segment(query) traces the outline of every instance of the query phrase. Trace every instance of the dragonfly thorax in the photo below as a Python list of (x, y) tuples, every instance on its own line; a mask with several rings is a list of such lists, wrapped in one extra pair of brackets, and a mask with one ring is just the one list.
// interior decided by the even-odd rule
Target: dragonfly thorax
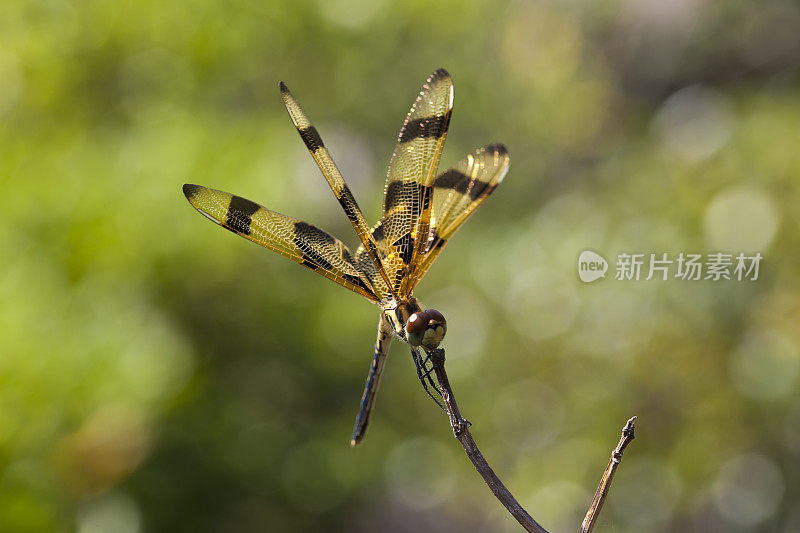
[(412, 346), (434, 349), (441, 343), (446, 333), (447, 325), (444, 316), (438, 311), (434, 309), (422, 309), (415, 298), (401, 299), (384, 309), (384, 313), (393, 328), (395, 333)]

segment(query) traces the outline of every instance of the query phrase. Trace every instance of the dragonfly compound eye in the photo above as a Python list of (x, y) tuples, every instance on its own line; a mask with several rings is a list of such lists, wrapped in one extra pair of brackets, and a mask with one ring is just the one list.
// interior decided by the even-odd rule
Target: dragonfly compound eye
[(447, 329), (446, 321), (443, 315), (434, 309), (428, 309), (412, 314), (409, 318), (405, 326), (406, 333), (408, 342), (413, 346), (422, 346), (423, 348), (432, 349), (436, 348), (442, 341)]

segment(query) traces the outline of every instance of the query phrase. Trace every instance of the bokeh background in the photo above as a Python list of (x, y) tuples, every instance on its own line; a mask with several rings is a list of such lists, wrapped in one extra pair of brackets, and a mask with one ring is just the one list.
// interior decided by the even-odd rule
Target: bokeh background
[[(302, 268), (210, 224), (187, 204), (179, 188), (186, 181), (227, 190), (326, 228), (354, 247), (357, 240), (283, 110), (276, 84), (284, 79), (316, 124), (370, 220), (378, 219), (385, 169), (402, 119), (426, 76), (441, 65), (455, 77), (456, 105), (441, 168), (482, 144), (504, 142), (513, 156), (509, 178), (453, 241), (416, 292), (449, 318), (448, 367), (461, 405), (488, 460), (533, 515), (551, 531), (575, 531), (626, 418), (639, 415), (638, 434), (620, 470), (596, 531), (800, 531), (800, 150), (800, 6), (790, 1), (655, 0), (495, 2), (298, 0), (287, 2), (5, 0), (0, 11), (0, 531), (96, 533), (316, 531), (517, 531), (517, 525), (496, 502), (452, 438), (446, 418), (421, 391), (406, 348), (394, 346), (368, 437), (357, 450), (348, 444), (374, 342), (377, 308)], [(760, 252), (764, 257), (758, 281), (578, 281), (575, 259), (587, 247), (613, 260), (617, 253)]]

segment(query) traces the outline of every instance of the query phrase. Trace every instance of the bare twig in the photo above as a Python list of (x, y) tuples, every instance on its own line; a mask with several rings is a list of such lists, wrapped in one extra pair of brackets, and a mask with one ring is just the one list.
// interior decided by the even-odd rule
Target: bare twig
[(634, 416), (628, 420), (622, 431), (621, 438), (616, 448), (612, 452), (611, 457), (602, 477), (590, 506), (582, 523), (580, 533), (590, 533), (595, 525), (597, 518), (609, 491), (612, 480), (616, 470), (621, 461), (624, 451), (627, 446), (635, 437), (635, 423), (636, 417)]
[(530, 516), (500, 480), (482, 455), (469, 430), (470, 423), (465, 419), (461, 415), (454, 397), (444, 366), (444, 350), (438, 349), (430, 352), (436, 376), (441, 389), (444, 402), (455, 438), (459, 440), (467, 455), (477, 470), (496, 497), (525, 529), (530, 532), (541, 533), (549, 533)]
[[(469, 430), (470, 423), (461, 415), (445, 370), (445, 354), (443, 348), (428, 351), (439, 385), (455, 438), (460, 442), (468, 457), (493, 493), (515, 519), (529, 532), (548, 533), (521, 505), (497, 476), (480, 451)], [(590, 532), (597, 518), (609, 489), (615, 471), (620, 461), (625, 448), (634, 437), (634, 421), (636, 417), (632, 417), (626, 424), (619, 444), (612, 454), (611, 460), (603, 476), (594, 499), (583, 523), (581, 532)]]

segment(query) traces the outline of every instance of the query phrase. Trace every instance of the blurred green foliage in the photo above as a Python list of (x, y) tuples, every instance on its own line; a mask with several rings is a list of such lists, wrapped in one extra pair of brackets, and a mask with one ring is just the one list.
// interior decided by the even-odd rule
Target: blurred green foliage
[[(552, 532), (576, 529), (625, 419), (639, 415), (638, 436), (622, 465), (596, 531), (797, 531), (800, 527), (800, 215), (800, 154), (800, 7), (789, 0), (744, 1), (466, 2), (228, 1), (160, 2), (5, 0), (0, 18), (0, 530), (12, 532), (516, 531), (516, 524), (497, 504), (452, 439), (446, 419), (421, 391), (406, 350), (396, 345), (364, 446), (347, 446), (372, 351), (377, 312), (361, 299), (208, 223), (186, 204), (179, 186), (188, 181), (227, 190), (322, 226), (354, 246), (356, 240), (282, 109), (276, 83), (286, 81), (320, 130), (370, 220), (377, 220), (385, 168), (402, 119), (425, 77), (436, 67), (447, 67), (456, 82), (456, 107), (441, 168), (482, 144), (504, 142), (513, 154), (510, 176), (443, 254), (416, 294), (449, 317), (448, 364), (460, 404), (489, 460), (531, 513)], [(615, 281), (612, 275), (589, 286), (577, 280), (576, 257), (588, 247), (612, 260), (619, 252), (761, 252), (765, 258), (758, 281)]]

